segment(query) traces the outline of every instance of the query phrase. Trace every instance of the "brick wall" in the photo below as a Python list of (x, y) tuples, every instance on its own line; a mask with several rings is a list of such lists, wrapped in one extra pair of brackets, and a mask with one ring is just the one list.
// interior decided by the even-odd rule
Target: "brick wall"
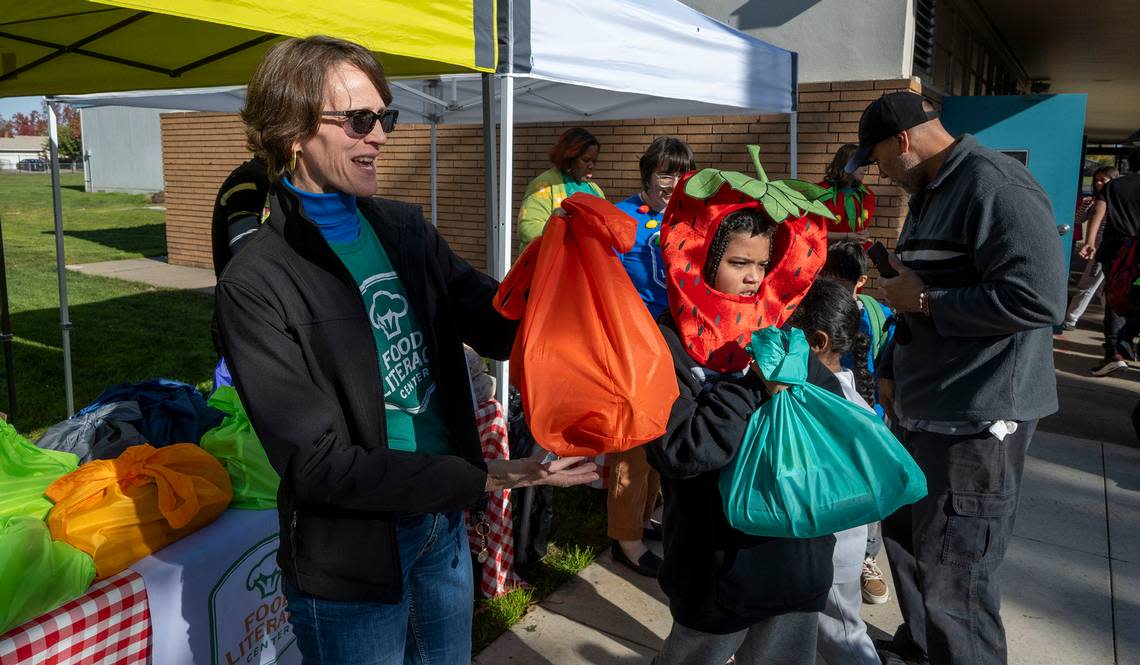
[(161, 115), (163, 163), (166, 201), (166, 229), (168, 260), (173, 264), (212, 268), (210, 228), (213, 205), (219, 187), (229, 173), (250, 155), (245, 149), (242, 125), (237, 115), (212, 113), (177, 113)]
[[(655, 136), (672, 135), (685, 139), (695, 151), (698, 167), (711, 166), (753, 172), (744, 144), (758, 143), (767, 173), (774, 178), (787, 177), (789, 169), (787, 116), (717, 116), (583, 123), (603, 144), (594, 178), (613, 202), (640, 190), (637, 159)], [(237, 115), (211, 113), (166, 114), (162, 118), (169, 261), (183, 265), (210, 267), (210, 219), (216, 191), (228, 173), (248, 156)], [(478, 126), (442, 126), (437, 127), (439, 230), (457, 252), (481, 270), (486, 264), (482, 128)], [(858, 116), (868, 101), (892, 89), (917, 89), (917, 80), (809, 84), (801, 86), (799, 130), (799, 177), (814, 181), (820, 179), (834, 151), (845, 142), (856, 142)], [(421, 204), (430, 220), (430, 133), (425, 125), (400, 125), (381, 152), (379, 163), (379, 195)], [(571, 122), (516, 126), (514, 156), (514, 217), (529, 180), (550, 166), (545, 153)], [(867, 180), (879, 196), (873, 234), (892, 246), (904, 214), (901, 192), (871, 176)]]
[[(869, 102), (888, 92), (909, 90), (922, 93), (920, 81), (916, 78), (909, 79), (805, 84), (800, 86), (799, 127), (799, 177), (813, 181), (821, 180), (830, 161), (837, 149), (845, 143), (858, 143), (858, 122), (862, 112)], [(876, 209), (872, 219), (871, 236), (893, 249), (906, 214), (906, 194), (879, 174), (877, 168), (871, 168), (864, 183), (876, 193)], [(867, 289), (874, 293), (877, 276), (872, 266), (872, 275)]]

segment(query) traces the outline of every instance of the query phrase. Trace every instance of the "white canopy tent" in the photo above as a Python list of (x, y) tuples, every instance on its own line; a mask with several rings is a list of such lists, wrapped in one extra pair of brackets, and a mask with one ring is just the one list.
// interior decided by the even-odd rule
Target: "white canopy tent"
[[(680, 116), (776, 113), (790, 114), (791, 173), (796, 176), (796, 116), (797, 54), (768, 44), (726, 26), (674, 0), (499, 0), (499, 62), (495, 75), (460, 75), (393, 81), (394, 107), (401, 109), (401, 122), (423, 122), (432, 124), (432, 211), (435, 205), (435, 124), (484, 124), (489, 272), (500, 280), (510, 267), (513, 219), (511, 158), (495, 163), (495, 118), (497, 105), (500, 155), (513, 155), (515, 123), (606, 120)], [(237, 111), (244, 96), (241, 86), (192, 90), (64, 96), (53, 99), (81, 106), (123, 105), (194, 110)], [(499, 398), (506, 405), (506, 365), (498, 367)]]

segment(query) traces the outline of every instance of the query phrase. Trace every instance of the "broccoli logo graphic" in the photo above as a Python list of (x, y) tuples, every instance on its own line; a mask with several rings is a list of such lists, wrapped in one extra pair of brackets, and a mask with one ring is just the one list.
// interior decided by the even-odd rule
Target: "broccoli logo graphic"
[(277, 550), (275, 549), (261, 559), (255, 567), (250, 571), (246, 581), (246, 589), (250, 591), (258, 590), (263, 600), (269, 598), (278, 593), (281, 576), (281, 572), (275, 560)]
[(408, 305), (406, 299), (402, 296), (385, 291), (378, 291), (373, 297), (369, 315), (373, 326), (383, 331), (389, 341), (401, 333), (400, 318), (408, 312)]

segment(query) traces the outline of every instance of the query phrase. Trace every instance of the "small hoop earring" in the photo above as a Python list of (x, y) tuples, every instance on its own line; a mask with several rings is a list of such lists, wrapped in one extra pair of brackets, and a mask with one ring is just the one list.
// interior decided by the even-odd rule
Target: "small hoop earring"
[(296, 172), (296, 165), (298, 157), (301, 151), (297, 150), (292, 153), (290, 162), (289, 167), (290, 172)]

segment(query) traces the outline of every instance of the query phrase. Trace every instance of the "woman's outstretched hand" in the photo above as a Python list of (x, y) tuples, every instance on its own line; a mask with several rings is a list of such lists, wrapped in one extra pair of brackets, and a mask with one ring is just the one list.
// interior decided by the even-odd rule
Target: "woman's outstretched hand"
[(491, 460), (487, 462), (488, 473), (485, 488), (488, 493), (510, 488), (543, 485), (567, 487), (589, 483), (599, 479), (596, 464), (584, 457), (570, 457), (557, 459), (547, 463), (542, 463), (547, 451), (541, 450), (534, 456), (513, 460)]

